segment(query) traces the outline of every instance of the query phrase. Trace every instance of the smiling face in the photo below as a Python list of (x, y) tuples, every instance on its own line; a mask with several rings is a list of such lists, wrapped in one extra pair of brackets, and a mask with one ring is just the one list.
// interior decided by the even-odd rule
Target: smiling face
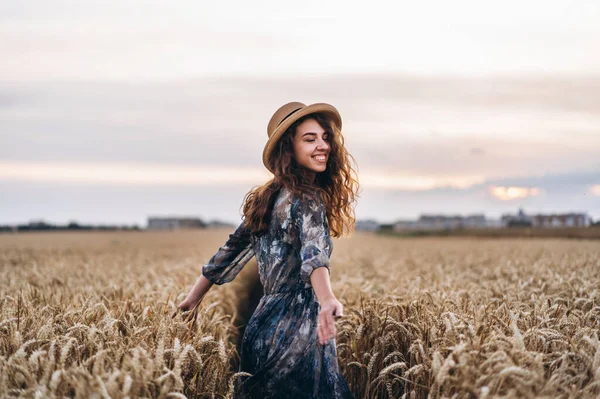
[(293, 141), (294, 157), (298, 165), (310, 171), (317, 173), (325, 172), (331, 149), (329, 141), (329, 134), (315, 119), (307, 119), (297, 126)]

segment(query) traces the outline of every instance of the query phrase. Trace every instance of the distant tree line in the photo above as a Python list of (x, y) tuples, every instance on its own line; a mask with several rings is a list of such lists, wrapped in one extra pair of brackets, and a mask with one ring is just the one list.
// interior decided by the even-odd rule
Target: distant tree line
[(40, 231), (117, 231), (115, 230), (138, 231), (142, 229), (137, 225), (86, 225), (73, 221), (65, 225), (50, 224), (43, 221), (37, 221), (35, 222), (31, 222), (27, 224), (9, 225), (0, 225), (0, 232), (17, 232)]

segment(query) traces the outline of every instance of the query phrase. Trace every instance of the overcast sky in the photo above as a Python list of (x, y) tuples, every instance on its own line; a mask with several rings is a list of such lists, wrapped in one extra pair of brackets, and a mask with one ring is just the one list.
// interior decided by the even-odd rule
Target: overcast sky
[(357, 210), (358, 218), (374, 218), (384, 222), (416, 217), (421, 213), (484, 213), (492, 218), (522, 207), (530, 213), (581, 211), (600, 219), (600, 29), (600, 7), (597, 1), (506, 1), (495, 4), (478, 1), (366, 2), (309, 1), (298, 4), (277, 1), (221, 2), (105, 1), (0, 1), (0, 224), (42, 219), (53, 222), (144, 223), (149, 215), (186, 215), (237, 221), (243, 194), (270, 177), (260, 162), (268, 120), (279, 106), (290, 101), (333, 103), (341, 112), (347, 146), (357, 161), (363, 190)]

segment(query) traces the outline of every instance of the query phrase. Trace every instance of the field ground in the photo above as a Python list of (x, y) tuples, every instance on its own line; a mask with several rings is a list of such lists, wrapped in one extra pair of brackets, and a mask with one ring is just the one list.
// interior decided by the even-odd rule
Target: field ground
[[(332, 287), (345, 308), (345, 317), (338, 322), (337, 350), (341, 368), (357, 398), (526, 397), (594, 398), (600, 396), (600, 240), (432, 237), (405, 239), (357, 232), (353, 237), (335, 240), (332, 261)], [(195, 323), (171, 317), (177, 303), (182, 300), (200, 272), (201, 266), (225, 242), (229, 229), (168, 232), (145, 232), (31, 233), (0, 236), (0, 397), (53, 397), (224, 397), (231, 396), (240, 332), (260, 291), (255, 261), (251, 261), (232, 283), (214, 287), (203, 301)]]

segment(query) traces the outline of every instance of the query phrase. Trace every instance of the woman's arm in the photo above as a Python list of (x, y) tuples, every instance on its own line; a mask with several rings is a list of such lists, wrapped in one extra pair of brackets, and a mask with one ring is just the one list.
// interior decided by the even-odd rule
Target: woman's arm
[(325, 267), (319, 267), (314, 269), (310, 276), (310, 281), (314, 291), (320, 304), (320, 310), (317, 329), (319, 342), (324, 345), (331, 339), (335, 338), (336, 332), (334, 317), (338, 318), (343, 316), (343, 305), (337, 300), (332, 292), (329, 275), (329, 270)]
[(310, 283), (314, 291), (320, 306), (317, 328), (317, 333), (320, 344), (325, 345), (329, 340), (334, 338), (336, 333), (334, 317), (341, 317), (343, 312), (343, 306), (335, 297), (332, 291), (330, 281), (330, 258), (331, 248), (325, 207), (323, 202), (312, 197), (299, 197), (291, 210), (292, 219), (299, 232), (301, 265), (300, 276), (301, 280)]
[(179, 310), (188, 310), (192, 309), (198, 305), (204, 296), (214, 284), (220, 285), (232, 281), (254, 255), (254, 251), (251, 244), (251, 233), (243, 221), (229, 237), (225, 243), (211, 258), (207, 263), (202, 266), (202, 274), (198, 279), (188, 294), (185, 300), (178, 305)]
[(231, 234), (225, 243), (211, 258), (208, 262), (202, 266), (202, 274), (212, 283), (219, 285), (231, 282), (239, 273), (242, 269), (255, 254), (251, 242), (251, 232), (242, 221), (235, 231)]

